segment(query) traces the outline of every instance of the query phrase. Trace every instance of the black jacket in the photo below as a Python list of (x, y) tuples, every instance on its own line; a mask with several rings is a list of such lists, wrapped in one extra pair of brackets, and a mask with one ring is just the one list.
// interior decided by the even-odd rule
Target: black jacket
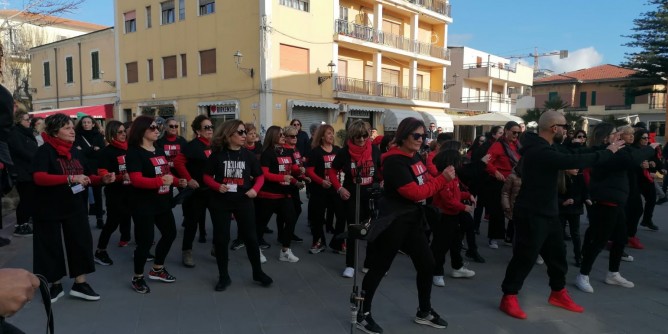
[(302, 153), (302, 156), (307, 156), (306, 154), (307, 150), (310, 152), (310, 146), (307, 149), (307, 145), (310, 145), (309, 138), (308, 134), (304, 131), (300, 130), (297, 134), (297, 140), (296, 147), (299, 152)]
[[(629, 174), (635, 175), (638, 167), (642, 162), (650, 157), (653, 151), (641, 149), (631, 146), (626, 146), (615, 154), (612, 159), (598, 163), (591, 169), (590, 188), (590, 194), (592, 202), (604, 202), (608, 204), (616, 204), (620, 206), (624, 206), (628, 199), (630, 191)], [(599, 152), (605, 150), (605, 145), (593, 148)]]
[(37, 151), (38, 147), (37, 141), (31, 129), (16, 124), (11, 130), (8, 137), (8, 142), (10, 153), (14, 164), (9, 170), (17, 176), (16, 181), (19, 182), (32, 182), (32, 176), (30, 172), (32, 165), (33, 159)]
[[(103, 135), (97, 129), (93, 129), (88, 131), (77, 132), (74, 144), (73, 146), (79, 150), (93, 173), (97, 171), (100, 150), (105, 147), (105, 143)], [(94, 147), (98, 147), (99, 149), (95, 151)]]
[[(558, 197), (560, 214), (569, 215), (574, 215), (572, 214), (580, 215), (584, 213), (583, 206), (585, 200), (589, 199), (589, 195), (587, 190), (582, 172), (580, 171), (576, 176), (568, 175), (563, 175), (565, 186), (565, 192), (559, 193)], [(571, 199), (575, 202), (571, 205), (563, 206), (563, 202), (569, 199)]]
[(519, 152), (522, 157), (519, 163), (522, 177), (522, 184), (514, 206), (515, 213), (519, 210), (547, 217), (555, 217), (559, 214), (558, 191), (558, 170), (585, 168), (610, 159), (614, 154), (608, 150), (603, 150), (587, 154), (572, 154), (560, 152), (544, 139), (533, 133), (525, 133), (522, 143), (522, 147)]

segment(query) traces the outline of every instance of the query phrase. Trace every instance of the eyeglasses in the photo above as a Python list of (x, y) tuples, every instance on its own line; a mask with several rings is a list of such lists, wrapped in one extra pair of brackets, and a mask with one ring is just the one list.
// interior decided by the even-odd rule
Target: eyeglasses
[(648, 137), (642, 136), (644, 137), (639, 138), (643, 140), (647, 140), (650, 138)]
[(299, 123), (295, 123), (291, 125), (293, 126), (297, 126), (301, 127), (301, 124)]
[(585, 139), (588, 137), (583, 135), (579, 135), (577, 136), (576, 137), (576, 138), (581, 139)]
[(211, 125), (205, 125), (207, 126), (203, 126), (202, 129), (205, 130), (212, 130), (215, 128)]
[(415, 141), (416, 140), (422, 139), (424, 141), (426, 138), (426, 134), (418, 133), (412, 133), (412, 137)]
[(279, 132), (279, 136), (281, 137), (285, 137), (285, 134), (281, 132), (280, 134)]
[(485, 140), (479, 140), (480, 145), (481, 144), (485, 143)]
[(28, 118), (24, 118), (26, 119), (22, 119), (21, 121), (25, 121), (26, 122), (31, 120)]
[(119, 130), (118, 129), (117, 134), (124, 134), (127, 132), (124, 130)]
[(356, 138), (354, 139), (365, 139), (369, 137), (369, 134), (367, 133), (362, 134), (354, 137)]
[(243, 136), (247, 135), (247, 134), (246, 130), (237, 130), (236, 132), (239, 136)]
[(430, 128), (434, 128), (437, 126), (434, 125), (430, 125)]
[(176, 125), (172, 124), (173, 125), (169, 125), (168, 124), (169, 128), (174, 129), (178, 129), (179, 127), (179, 126), (177, 123)]
[(153, 124), (149, 126), (148, 129), (152, 131), (158, 131), (159, 129), (159, 127), (157, 125)]
[(297, 137), (297, 135), (286, 135), (285, 137), (292, 139), (296, 139)]
[(522, 132), (520, 131), (511, 131), (512, 134), (517, 136), (518, 135)]

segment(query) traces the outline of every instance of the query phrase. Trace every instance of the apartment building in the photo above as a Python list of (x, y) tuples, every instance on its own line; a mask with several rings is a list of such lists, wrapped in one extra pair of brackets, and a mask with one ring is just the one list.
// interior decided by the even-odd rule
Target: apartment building
[(449, 106), (444, 89), (446, 69), (450, 64), (447, 42), (447, 26), (452, 22), (449, 3), (437, 0), (272, 0), (248, 1), (184, 0), (155, 1), (144, 0), (117, 0), (115, 4), (118, 50), (121, 120), (144, 114), (178, 117), (184, 125), (198, 114), (210, 115), (216, 122), (234, 118), (256, 123), (262, 131), (271, 125), (287, 125), (290, 119), (299, 118), (306, 127), (313, 123), (326, 122), (341, 130), (349, 120), (361, 118), (382, 130), (393, 131), (400, 120), (409, 116), (421, 117), (428, 121), (453, 124), (443, 110)]
[(533, 85), (533, 68), (520, 64), (511, 64), (509, 60), (505, 58), (467, 47), (449, 47), (452, 63), (447, 80), (448, 93), (450, 97), (450, 104), (452, 108), (475, 112), (486, 112), (509, 113), (515, 111), (516, 98), (523, 95)]
[(84, 112), (98, 118), (114, 118), (113, 109), (118, 100), (116, 76), (116, 63), (115, 32), (113, 27), (79, 36), (58, 41), (33, 48), (29, 51), (32, 71), (31, 86), (36, 91), (33, 95), (33, 114), (44, 117), (56, 112), (64, 112), (74, 116), (78, 112)]

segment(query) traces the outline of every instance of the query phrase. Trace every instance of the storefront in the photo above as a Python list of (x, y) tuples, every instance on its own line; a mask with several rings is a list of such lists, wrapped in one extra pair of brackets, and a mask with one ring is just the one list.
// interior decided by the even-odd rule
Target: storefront
[(216, 101), (202, 102), (198, 103), (198, 114), (208, 116), (211, 120), (214, 125), (215, 126), (224, 122), (228, 120), (234, 119), (238, 119), (240, 110), (240, 100), (223, 100), (221, 101)]
[(293, 119), (299, 119), (301, 122), (303, 130), (307, 132), (311, 124), (333, 124), (338, 116), (340, 108), (338, 104), (323, 102), (299, 100), (287, 100), (287, 118), (284, 123), (277, 119), (274, 123), (279, 126), (286, 125)]

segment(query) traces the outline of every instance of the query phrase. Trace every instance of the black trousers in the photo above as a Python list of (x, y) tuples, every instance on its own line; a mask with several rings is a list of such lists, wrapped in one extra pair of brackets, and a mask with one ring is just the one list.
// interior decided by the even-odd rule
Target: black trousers
[(362, 312), (370, 312), (375, 293), (382, 279), (390, 267), (397, 253), (401, 249), (409, 255), (417, 272), (416, 282), (418, 293), (419, 306), (420, 310), (431, 310), (431, 294), (434, 259), (427, 240), (425, 232), (420, 220), (413, 217), (403, 217), (395, 221), (373, 241), (374, 254), (369, 264), (369, 270), (362, 281), (362, 288), (365, 292), (365, 299)]
[(0, 318), (0, 334), (24, 334), (24, 332), (9, 323), (5, 322), (4, 318)]
[[(60, 220), (34, 219), (33, 228), (33, 257), (34, 273), (44, 275), (50, 284), (57, 281), (69, 273), (69, 277), (73, 278), (96, 271), (93, 257), (93, 245), (92, 236), (85, 207), (78, 211)], [(63, 242), (66, 247), (63, 249)]]
[(462, 234), (462, 237), (465, 237), (467, 242), (468, 247), (468, 251), (473, 252), (477, 252), (478, 247), (477, 246), (475, 231), (475, 225), (472, 217), (469, 213), (465, 212), (461, 212), (457, 215), (459, 224), (459, 228)]
[(641, 193), (645, 200), (644, 209), (642, 220), (644, 223), (648, 223), (652, 222), (653, 215), (656, 204), (656, 189), (653, 182), (652, 183), (644, 181), (639, 182), (640, 189)]
[(606, 206), (595, 203), (592, 207), (590, 223), (585, 233), (582, 252), (583, 258), (580, 273), (588, 276), (597, 257), (609, 240), (612, 242), (609, 259), (609, 272), (618, 272), (625, 245), (627, 241), (625, 210), (621, 207)]
[(474, 219), (473, 217), (474, 225), (474, 231), (478, 231), (479, 232), (484, 209), (484, 204), (480, 201), (483, 201), (482, 196), (479, 196), (477, 205), (474, 211)]
[(503, 239), (505, 236), (505, 218), (501, 204), (501, 191), (503, 186), (503, 182), (496, 180), (488, 181), (488, 185), (486, 192), (487, 199), (485, 202), (485, 207), (488, 211), (489, 215), (488, 228), (488, 239)]
[(156, 226), (161, 234), (161, 238), (157, 243), (155, 249), (155, 256), (154, 265), (164, 265), (165, 259), (176, 237), (176, 229), (174, 216), (171, 209), (160, 213), (145, 215), (138, 211), (132, 214), (135, 228), (135, 238), (137, 246), (134, 252), (134, 271), (135, 275), (142, 275), (150, 249), (154, 240), (154, 232)]
[(626, 227), (627, 233), (629, 237), (635, 237), (637, 233), (638, 225), (640, 219), (643, 215), (643, 207), (641, 193), (629, 194), (628, 202), (625, 207)]
[(582, 247), (582, 243), (580, 233), (580, 214), (560, 214), (560, 219), (564, 228), (566, 224), (568, 224), (571, 238), (573, 245), (574, 257), (577, 259), (581, 259), (582, 255), (581, 249)]
[[(300, 196), (300, 192), (298, 188), (294, 187), (291, 191), (291, 195), (292, 203), (294, 210), (294, 214), (295, 226), (302, 211), (302, 204)], [(282, 231), (281, 227), (285, 226), (285, 222), (283, 217), (279, 214), (277, 217), (277, 236), (280, 241), (282, 236), (283, 231)]]
[(28, 223), (34, 209), (34, 188), (35, 186), (33, 182), (17, 182), (16, 187), (17, 191), (19, 195), (19, 202), (16, 209), (16, 216), (18, 225)]
[[(290, 248), (292, 236), (294, 234), (295, 222), (294, 203), (291, 197), (285, 197), (277, 199), (257, 198), (255, 200), (255, 210), (257, 240), (261, 240), (264, 231), (271, 218), (274, 213), (277, 215), (277, 228), (282, 231), (281, 235), (279, 240), (284, 248)], [(282, 219), (278, 219), (279, 215)], [(279, 221), (283, 221), (283, 223), (279, 223)]]
[[(206, 219), (206, 211), (209, 203), (210, 193), (209, 191), (195, 190), (190, 197), (189, 197), (183, 202), (182, 206), (184, 217), (183, 226), (184, 224), (184, 234), (182, 244), (182, 250), (192, 250), (195, 237), (199, 226), (205, 223)], [(205, 233), (200, 228), (200, 234)]]
[(107, 219), (98, 240), (98, 249), (106, 249), (112, 234), (116, 229), (120, 227), (121, 239), (119, 240), (127, 242), (131, 239), (131, 221), (132, 217), (128, 207), (127, 198), (126, 194), (121, 194), (105, 191), (106, 199)]
[(103, 217), (102, 210), (103, 212), (102, 197), (102, 186), (91, 186), (92, 191), (93, 193), (94, 203), (90, 205), (90, 208), (89, 215), (93, 215), (97, 217), (99, 219)]
[[(326, 210), (329, 214), (330, 211), (336, 216), (336, 222), (334, 230), (334, 236), (339, 235), (345, 231), (345, 217), (343, 213), (343, 204), (339, 195), (332, 189), (319, 189), (313, 188), (311, 192), (311, 197), (308, 204), (309, 216), (311, 224), (311, 229), (313, 240), (313, 244), (320, 240), (324, 245), (326, 241), (324, 226), (326, 222)], [(333, 249), (340, 250), (344, 239), (332, 238), (329, 245)]]
[(563, 238), (563, 228), (558, 216), (552, 217), (542, 216), (526, 212), (515, 210), (513, 214), (513, 219), (515, 226), (515, 239), (513, 243), (513, 255), (507, 267), (505, 277), (502, 284), (502, 292), (507, 295), (516, 295), (521, 290), (524, 281), (534, 266), (538, 255), (542, 256), (546, 264), (550, 287), (554, 291), (561, 291), (565, 286), (565, 277), (567, 272), (566, 247)]
[(220, 277), (229, 277), (228, 266), (228, 245), (230, 241), (230, 233), (231, 217), (233, 213), (237, 224), (239, 237), (244, 242), (247, 255), (252, 267), (253, 273), (261, 272), (260, 253), (258, 243), (256, 227), (255, 212), (253, 201), (249, 199), (247, 203), (231, 208), (222, 206), (212, 198), (209, 204), (213, 227), (213, 237), (217, 264)]
[(452, 269), (460, 269), (463, 265), (463, 259), (461, 255), (461, 248), (462, 232), (459, 227), (459, 215), (441, 215), (440, 221), (435, 221), (430, 223), (432, 235), (432, 241), (430, 246), (435, 263), (433, 276), (444, 276), (444, 268), (446, 254), (450, 251), (451, 265)]
[[(355, 215), (357, 204), (355, 189), (352, 189), (351, 196), (348, 200), (342, 202), (347, 226), (356, 224)], [(356, 261), (355, 257), (356, 253), (356, 244), (354, 239), (346, 238), (346, 244), (347, 248), (346, 257), (346, 267), (354, 267)], [(360, 222), (366, 222), (370, 217), (370, 210), (369, 203), (370, 197), (361, 192), (360, 208)], [(373, 251), (370, 243), (367, 243), (366, 254), (363, 267), (368, 268), (369, 266), (369, 260)]]

